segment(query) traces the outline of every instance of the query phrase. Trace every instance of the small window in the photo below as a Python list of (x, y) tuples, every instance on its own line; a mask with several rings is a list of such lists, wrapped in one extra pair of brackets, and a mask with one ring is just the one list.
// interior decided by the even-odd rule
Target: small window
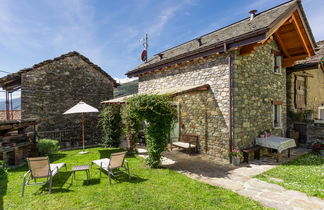
[(273, 105), (273, 127), (276, 128), (280, 128), (281, 126), (281, 105)]
[(280, 74), (281, 72), (282, 61), (281, 56), (279, 56), (275, 54), (274, 55), (274, 73), (276, 73)]

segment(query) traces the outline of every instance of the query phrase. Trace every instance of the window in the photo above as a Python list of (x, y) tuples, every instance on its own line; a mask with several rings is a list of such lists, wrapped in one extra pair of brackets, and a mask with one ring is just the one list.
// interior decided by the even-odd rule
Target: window
[(274, 73), (280, 74), (281, 72), (282, 62), (281, 53), (278, 51), (272, 50), (273, 56), (273, 67)]
[(276, 104), (274, 105), (273, 106), (273, 127), (276, 128), (280, 128), (281, 126), (281, 105)]
[(281, 65), (282, 67), (281, 60), (281, 56), (274, 55), (274, 73), (276, 73), (280, 74), (281, 72)]

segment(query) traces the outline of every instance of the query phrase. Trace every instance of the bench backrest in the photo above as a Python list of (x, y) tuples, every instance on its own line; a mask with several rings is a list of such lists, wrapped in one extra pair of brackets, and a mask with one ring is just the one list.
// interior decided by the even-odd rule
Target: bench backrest
[(187, 134), (182, 134), (180, 140), (182, 142), (190, 143), (192, 144), (196, 144), (198, 140), (198, 136), (197, 135)]

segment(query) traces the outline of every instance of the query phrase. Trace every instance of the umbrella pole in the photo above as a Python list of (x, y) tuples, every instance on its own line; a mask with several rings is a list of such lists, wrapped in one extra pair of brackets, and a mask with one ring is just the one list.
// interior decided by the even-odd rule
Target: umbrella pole
[(83, 152), (85, 152), (85, 147), (84, 134), (84, 113), (82, 113), (82, 138), (83, 148)]

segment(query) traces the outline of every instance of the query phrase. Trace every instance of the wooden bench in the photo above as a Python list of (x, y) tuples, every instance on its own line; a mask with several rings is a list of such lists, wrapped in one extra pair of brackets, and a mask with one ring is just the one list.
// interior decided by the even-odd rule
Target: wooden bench
[(188, 154), (192, 154), (191, 153), (192, 148), (194, 148), (196, 153), (197, 153), (198, 141), (198, 136), (196, 135), (186, 134), (182, 134), (178, 142), (172, 142), (171, 147), (171, 151), (173, 147), (181, 148), (186, 150)]
[(249, 153), (254, 152), (254, 159), (260, 160), (260, 151), (261, 147), (259, 146), (252, 146), (254, 147), (247, 148), (242, 150), (243, 154), (243, 162), (244, 162), (248, 163), (249, 161)]

